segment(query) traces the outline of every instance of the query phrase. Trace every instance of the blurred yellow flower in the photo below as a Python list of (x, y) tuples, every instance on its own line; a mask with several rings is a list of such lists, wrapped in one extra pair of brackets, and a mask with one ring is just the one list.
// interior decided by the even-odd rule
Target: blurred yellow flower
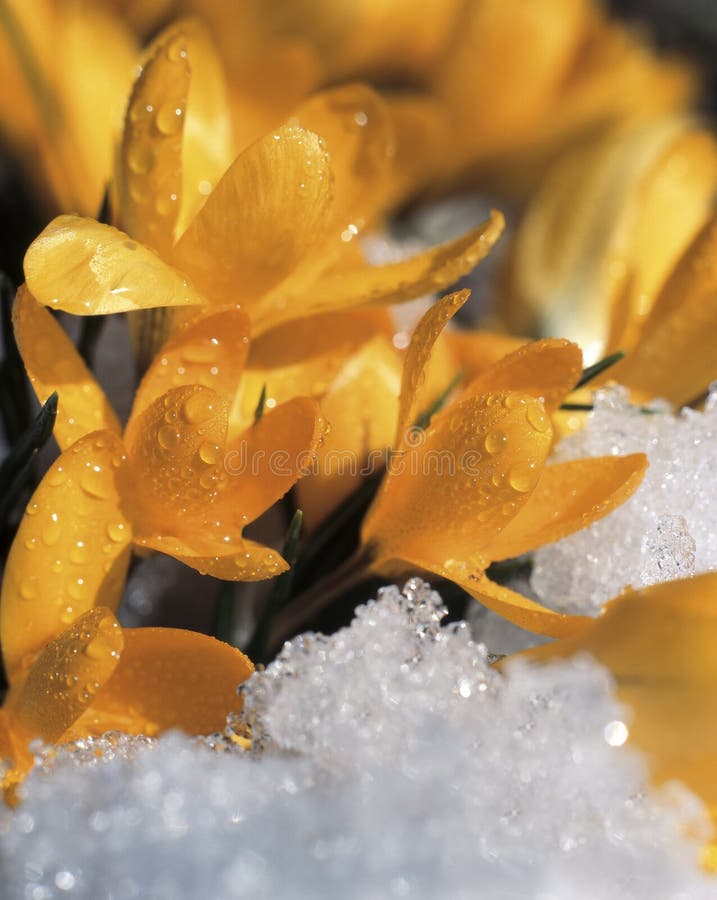
[(615, 350), (631, 351), (638, 342), (643, 324), (673, 268), (710, 216), (717, 189), (717, 142), (710, 132), (678, 117), (608, 131), (560, 157), (533, 196), (511, 243), (504, 290), (504, 319), (513, 333), (566, 336), (582, 344), (588, 364)]
[(137, 64), (137, 50), (134, 38), (121, 20), (99, 4), (38, 0), (28, 3), (17, 0), (2, 0), (0, 10), (0, 132), (29, 174), (28, 183), (47, 215), (73, 210), (86, 215), (96, 215), (111, 174), (113, 148), (120, 130), (126, 98)]
[[(717, 659), (713, 650), (717, 635), (717, 574), (711, 573), (683, 580), (659, 584), (637, 591), (629, 590), (606, 605), (602, 615), (593, 621), (580, 635), (533, 649), (522, 655), (538, 662), (588, 653), (609, 669), (615, 680), (618, 697), (629, 709), (624, 736), (645, 754), (653, 778), (660, 784), (675, 779), (681, 781), (702, 798), (717, 826), (717, 780), (715, 769), (717, 754), (717, 718), (714, 701), (717, 684)], [(717, 851), (713, 845), (706, 858), (714, 866)]]

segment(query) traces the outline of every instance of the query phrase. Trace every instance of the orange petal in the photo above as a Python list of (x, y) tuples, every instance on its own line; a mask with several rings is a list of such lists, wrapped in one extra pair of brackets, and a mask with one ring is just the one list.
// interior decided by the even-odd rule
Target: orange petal
[(25, 657), (33, 654), (91, 607), (101, 605), (114, 609), (119, 602), (130, 555), (131, 528), (123, 512), (117, 481), (124, 470), (125, 459), (119, 438), (109, 432), (97, 432), (85, 436), (64, 452), (48, 471), (30, 501), (11, 548), (2, 585), (0, 608), (0, 634), (3, 656), (11, 683)]
[(289, 121), (318, 134), (324, 141), (331, 158), (334, 175), (334, 196), (330, 240), (340, 247), (342, 238), (352, 240), (377, 215), (385, 201), (383, 187), (391, 172), (395, 153), (395, 142), (391, 120), (385, 103), (373, 89), (364, 84), (348, 84), (326, 90), (310, 97), (293, 113)]
[(554, 611), (488, 579), (484, 573), (472, 571), (467, 567), (460, 564), (446, 566), (440, 574), (453, 581), (467, 591), (471, 596), (502, 617), (516, 625), (529, 631), (554, 637), (568, 637), (581, 633), (592, 626), (594, 620), (589, 617), (563, 614)]
[(117, 175), (119, 203), (119, 224), (132, 237), (166, 257), (174, 242), (174, 231), (182, 201), (182, 152), (183, 134), (190, 80), (190, 68), (185, 40), (181, 32), (164, 34), (154, 43), (135, 83), (128, 104)]
[(319, 136), (298, 127), (284, 126), (245, 150), (224, 175), (176, 246), (174, 256), (182, 270), (187, 272), (206, 293), (214, 304), (223, 305), (254, 300), (289, 275), (306, 256), (322, 245), (331, 201), (331, 170), (328, 156)]
[(450, 559), (473, 559), (484, 555), (484, 549), (519, 512), (535, 487), (552, 442), (552, 427), (540, 401), (522, 394), (505, 392), (472, 397), (452, 404), (434, 417), (428, 429), (410, 434), (401, 451), (393, 455), (381, 489), (367, 515), (362, 532), (363, 544), (374, 545), (375, 558), (422, 559), (431, 562), (429, 568), (446, 565)]
[(194, 533), (201, 539), (213, 529), (221, 529), (221, 536), (238, 537), (241, 530), (239, 511), (227, 522), (218, 520), (217, 511), (228, 486), (228, 476), (224, 466), (228, 400), (209, 388), (191, 385), (171, 389), (129, 420), (125, 436), (131, 479), (126, 491), (132, 499), (132, 517), (138, 532), (168, 534), (189, 541)]
[(443, 332), (442, 340), (450, 349), (458, 367), (470, 381), (503, 357), (529, 342), (528, 339), (500, 333), (480, 330), (456, 330)]
[(562, 538), (584, 527), (603, 517), (631, 497), (642, 481), (648, 462), (644, 453), (620, 457), (609, 456), (570, 461), (544, 467), (537, 485), (529, 500), (514, 519), (497, 536), (495, 542), (485, 551), (489, 558), (496, 561), (511, 558)]
[(499, 360), (474, 379), (466, 389), (466, 396), (503, 390), (523, 391), (541, 399), (547, 411), (551, 412), (558, 408), (568, 393), (575, 387), (582, 373), (582, 353), (577, 345), (563, 339), (547, 339), (526, 344)]
[(213, 389), (229, 399), (236, 393), (249, 351), (250, 322), (242, 309), (234, 308), (199, 316), (185, 323), (163, 346), (154, 359), (135, 394), (132, 417), (136, 416), (163, 394), (172, 388), (197, 384)]
[(432, 174), (440, 157), (442, 139), (450, 128), (447, 120), (445, 107), (433, 97), (423, 93), (411, 93), (404, 91), (386, 94), (384, 98), (389, 110), (396, 134), (396, 151), (391, 179), (387, 186), (388, 196), (384, 201), (390, 209), (397, 209), (406, 198), (415, 196), (418, 191), (430, 183)]
[(40, 738), (47, 742), (57, 742), (93, 701), (97, 693), (113, 673), (118, 663), (123, 645), (122, 630), (111, 611), (103, 606), (89, 610), (44, 647), (32, 664), (22, 682), (12, 694), (10, 709), (12, 721), (29, 739)]
[(363, 344), (378, 334), (392, 336), (394, 330), (387, 310), (377, 308), (369, 310), (353, 310), (347, 313), (335, 313), (300, 319), (271, 330), (252, 342), (247, 368), (243, 374), (230, 417), (230, 430), (232, 434), (251, 423), (262, 388), (265, 384), (268, 403), (280, 404), (296, 396), (311, 396), (318, 398), (324, 394), (347, 358)]
[(425, 371), (435, 343), (448, 322), (470, 297), (470, 291), (464, 290), (442, 297), (422, 317), (415, 329), (408, 348), (404, 362), (400, 394), (399, 409), (394, 445), (397, 449), (403, 445), (407, 430), (412, 426), (419, 412), (417, 405), (417, 396), (425, 379)]
[(233, 538), (230, 544), (204, 536), (198, 540), (197, 536), (189, 536), (187, 543), (173, 536), (155, 534), (153, 535), (139, 535), (135, 541), (138, 546), (157, 551), (173, 557), (202, 574), (229, 581), (256, 581), (272, 578), (288, 570), (289, 566), (278, 553), (270, 548), (244, 538)]
[(714, 764), (717, 753), (717, 718), (714, 701), (717, 684), (717, 574), (711, 573), (688, 579), (660, 584), (635, 592), (630, 590), (607, 604), (601, 616), (592, 621), (591, 627), (579, 636), (528, 651), (529, 659), (544, 660), (567, 657), (586, 651), (609, 669), (616, 681), (618, 698), (630, 708), (629, 742), (644, 752), (653, 775), (658, 781), (677, 780), (683, 782), (707, 803), (713, 816), (717, 816), (717, 781)]
[(305, 527), (311, 530), (358, 487), (362, 478), (382, 469), (393, 437), (397, 415), (401, 368), (399, 356), (386, 338), (380, 334), (351, 356), (337, 374), (321, 402), (321, 410), (331, 426), (325, 440), (317, 450), (317, 472), (297, 483), (297, 506), (303, 510)]
[(185, 120), (182, 153), (182, 203), (176, 234), (182, 233), (201, 207), (232, 161), (232, 131), (228, 93), (220, 55), (204, 23), (197, 19), (184, 19), (173, 27), (181, 33), (186, 44), (191, 75)]
[(80, 315), (107, 314), (154, 307), (201, 306), (205, 302), (184, 277), (165, 263), (149, 249), (135, 242), (126, 234), (110, 226), (76, 216), (60, 216), (53, 220), (30, 246), (25, 256), (24, 265), (27, 287), (41, 304)]
[(246, 522), (253, 521), (289, 490), (310, 468), (315, 460), (315, 452), (324, 434), (325, 424), (319, 413), (318, 403), (308, 397), (296, 397), (265, 413), (259, 421), (242, 432), (228, 447), (225, 466), (230, 482), (228, 489), (235, 498)]
[(167, 628), (144, 628), (124, 630), (125, 643), (118, 666), (97, 697), (95, 703), (73, 730), (98, 735), (119, 723), (126, 733), (154, 735), (176, 727), (190, 734), (208, 734), (224, 731), (227, 714), (240, 712), (243, 704), (236, 688), (252, 675), (254, 668), (250, 660), (238, 650), (211, 637), (187, 630)]
[(20, 287), (13, 308), (14, 334), (33, 388), (41, 404), (56, 390), (59, 395), (58, 411), (53, 433), (61, 449), (66, 449), (80, 437), (92, 431), (106, 429), (116, 434), (120, 433), (120, 424), (106, 397), (67, 335), (51, 314), (34, 299), (25, 286)]
[(452, 285), (469, 272), (486, 256), (502, 233), (504, 222), (502, 214), (494, 211), (489, 221), (458, 239), (442, 244), (407, 260), (382, 266), (367, 266), (325, 275), (299, 296), (292, 296), (290, 301), (284, 296), (282, 307), (276, 306), (281, 292), (267, 299), (254, 329), (258, 331), (302, 315), (352, 308), (356, 306), (403, 302), (427, 293), (440, 291)]
[(717, 337), (717, 216), (713, 216), (688, 248), (659, 295), (634, 350), (610, 372), (610, 377), (649, 397), (663, 397), (677, 404), (688, 403), (703, 392), (717, 376), (717, 365), (714, 348)]

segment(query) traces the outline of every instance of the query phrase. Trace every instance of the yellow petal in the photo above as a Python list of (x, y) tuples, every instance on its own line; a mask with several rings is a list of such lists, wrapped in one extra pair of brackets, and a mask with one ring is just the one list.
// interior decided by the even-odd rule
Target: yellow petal
[(14, 724), (31, 739), (40, 738), (47, 742), (57, 742), (93, 701), (97, 693), (114, 672), (119, 660), (123, 645), (122, 630), (111, 611), (103, 606), (88, 611), (41, 649), (22, 682), (13, 692), (9, 709)]
[(162, 36), (154, 43), (135, 83), (128, 104), (117, 175), (119, 204), (119, 224), (133, 238), (166, 257), (174, 243), (174, 231), (182, 201), (182, 143), (190, 80), (190, 69), (186, 41), (180, 32)]
[(72, 731), (98, 735), (119, 725), (124, 732), (154, 736), (175, 727), (189, 734), (207, 734), (224, 731), (227, 714), (240, 712), (243, 704), (236, 688), (254, 672), (252, 662), (237, 649), (206, 635), (180, 629), (164, 628), (124, 629), (124, 648), (114, 673), (97, 696), (96, 701)]
[(222, 541), (204, 537), (199, 540), (197, 535), (188, 537), (187, 543), (173, 536), (156, 534), (152, 535), (139, 535), (135, 541), (138, 546), (157, 551), (173, 557), (202, 574), (229, 581), (256, 581), (272, 578), (288, 570), (289, 566), (277, 552), (268, 547), (243, 538), (235, 538), (229, 544)]
[(199, 316), (185, 323), (161, 348), (144, 377), (135, 395), (132, 417), (139, 414), (160, 396), (172, 388), (197, 384), (207, 387), (228, 398), (232, 397), (238, 388), (249, 350), (250, 324), (244, 311), (236, 308)]
[(316, 472), (297, 483), (297, 506), (303, 510), (305, 528), (311, 530), (359, 486), (363, 478), (382, 469), (393, 437), (397, 415), (401, 370), (400, 358), (386, 337), (379, 335), (351, 356), (337, 374), (321, 403), (321, 412), (330, 423), (330, 430), (316, 453)]
[(490, 220), (460, 238), (440, 245), (407, 260), (382, 266), (367, 266), (325, 275), (303, 293), (288, 300), (284, 298), (283, 309), (276, 306), (280, 291), (263, 305), (263, 318), (258, 318), (256, 328), (260, 331), (271, 325), (304, 315), (368, 305), (403, 302), (427, 293), (440, 291), (452, 285), (476, 266), (486, 256), (500, 236), (504, 226), (503, 215), (493, 211)]
[(473, 380), (466, 389), (466, 396), (503, 390), (521, 391), (541, 399), (547, 411), (551, 412), (558, 408), (568, 393), (575, 387), (582, 373), (582, 354), (578, 346), (568, 341), (559, 339), (546, 339), (524, 345), (496, 362)]
[(609, 373), (611, 377), (648, 397), (663, 397), (677, 404), (687, 403), (700, 395), (717, 376), (717, 363), (714, 352), (717, 335), (717, 265), (715, 253), (717, 246), (717, 216), (713, 216), (689, 246), (662, 290), (645, 324), (637, 345), (631, 353)]
[(349, 355), (377, 334), (392, 336), (394, 330), (387, 310), (377, 308), (307, 317), (270, 330), (252, 342), (247, 367), (242, 377), (230, 418), (230, 428), (232, 435), (252, 422), (258, 399), (265, 384), (267, 401), (276, 405), (298, 396), (322, 397)]
[(473, 397), (452, 404), (434, 418), (427, 430), (412, 433), (401, 451), (393, 455), (381, 489), (367, 515), (362, 531), (363, 544), (373, 545), (376, 559), (421, 559), (432, 563), (429, 567), (442, 566), (452, 559), (474, 559), (483, 555), (483, 549), (518, 513), (535, 487), (552, 442), (552, 427), (541, 402), (523, 394), (504, 392)]
[(538, 661), (568, 657), (579, 652), (587, 652), (608, 668), (617, 682), (618, 698), (630, 708), (629, 741), (645, 753), (653, 776), (660, 782), (675, 779), (684, 783), (705, 801), (713, 816), (717, 818), (717, 781), (714, 764), (717, 753), (717, 721), (714, 698), (717, 681), (717, 656), (714, 651), (717, 635), (717, 574), (711, 573), (693, 578), (656, 585), (636, 592), (630, 590), (607, 604), (604, 611), (581, 636), (530, 650), (527, 656)]
[(308, 397), (297, 397), (264, 413), (260, 421), (246, 429), (228, 447), (225, 464), (229, 479), (229, 489), (236, 500), (236, 507), (240, 508), (245, 522), (251, 522), (269, 508), (309, 471), (315, 459), (315, 452), (324, 434), (325, 424), (319, 413), (318, 403)]
[(381, 210), (385, 202), (384, 185), (391, 173), (395, 151), (395, 141), (391, 120), (386, 106), (381, 97), (369, 86), (362, 84), (350, 84), (336, 87), (314, 95), (304, 102), (292, 115), (289, 121), (320, 135), (330, 156), (334, 173), (332, 219), (329, 240), (340, 247), (342, 236), (344, 241), (354, 239)]
[(93, 214), (99, 209), (103, 195), (112, 172), (113, 153), (121, 131), (123, 114), (136, 66), (137, 49), (136, 40), (119, 16), (113, 16), (99, 4), (82, 5), (64, 4), (58, 8), (59, 17), (53, 43), (53, 54), (60, 73), (54, 79), (65, 115), (62, 125), (68, 144), (68, 156), (64, 159), (63, 171), (73, 187), (74, 200), (83, 199), (80, 206), (75, 202), (61, 208)]
[(486, 551), (489, 558), (495, 561), (511, 558), (562, 538), (593, 523), (607, 514), (631, 497), (642, 481), (648, 462), (643, 453), (620, 457), (600, 457), (564, 462), (544, 467), (535, 490), (518, 514), (501, 532)]
[(132, 518), (138, 532), (170, 534), (189, 541), (194, 532), (201, 539), (213, 530), (221, 531), (221, 536), (238, 537), (241, 529), (239, 510), (227, 521), (220, 520), (217, 510), (228, 487), (228, 476), (225, 467), (225, 444), (227, 425), (228, 400), (209, 388), (191, 385), (171, 389), (131, 418), (126, 428), (125, 439), (131, 476), (126, 495), (132, 500)]
[(416, 196), (420, 189), (430, 184), (432, 175), (440, 158), (442, 139), (449, 129), (445, 107), (433, 97), (422, 93), (411, 94), (402, 90), (384, 96), (390, 113), (396, 135), (396, 151), (391, 179), (387, 186), (388, 196), (384, 201), (388, 209), (395, 209), (408, 197)]
[(440, 573), (460, 586), (481, 603), (505, 619), (529, 631), (554, 637), (567, 637), (581, 633), (591, 626), (594, 620), (589, 617), (559, 613), (490, 580), (480, 570), (472, 572), (470, 566), (458, 563), (444, 568)]
[(211, 194), (176, 246), (174, 256), (182, 270), (186, 271), (214, 304), (223, 305), (252, 301), (285, 278), (314, 250), (322, 247), (331, 200), (331, 172), (329, 159), (319, 136), (298, 127), (284, 126), (251, 146), (238, 157)]
[(119, 438), (108, 432), (95, 432), (82, 438), (62, 454), (48, 471), (30, 501), (11, 548), (3, 580), (0, 604), (0, 636), (4, 661), (12, 682), (25, 657), (33, 654), (91, 607), (101, 605), (114, 609), (119, 602), (130, 555), (131, 528), (123, 512), (117, 481), (124, 471), (125, 459)]
[(443, 332), (442, 340), (449, 348), (456, 362), (456, 367), (464, 373), (467, 379), (471, 380), (502, 358), (527, 343), (529, 339), (501, 333), (478, 330), (455, 330)]
[(106, 429), (116, 434), (120, 433), (120, 425), (110, 403), (65, 332), (48, 311), (37, 303), (24, 285), (20, 287), (13, 308), (14, 334), (33, 388), (41, 404), (56, 390), (59, 394), (58, 412), (53, 433), (61, 449), (66, 449), (80, 437), (92, 431)]
[(110, 226), (75, 216), (60, 216), (53, 220), (30, 246), (23, 261), (28, 289), (41, 304), (80, 315), (95, 315), (166, 306), (203, 306), (204, 300), (184, 277), (165, 263), (149, 249), (135, 242), (126, 234)]
[(185, 119), (182, 155), (182, 204), (177, 229), (177, 236), (182, 233), (201, 207), (232, 161), (232, 133), (228, 93), (220, 55), (204, 23), (197, 19), (185, 19), (175, 25), (175, 30), (180, 30), (186, 43), (191, 76)]
[[(404, 362), (400, 394), (398, 418), (394, 442), (394, 447), (399, 448), (403, 445), (407, 430), (413, 425), (420, 410), (417, 407), (417, 397), (425, 379), (427, 365), (435, 343), (448, 322), (470, 297), (470, 291), (464, 290), (443, 297), (427, 310), (417, 325), (411, 338)], [(449, 379), (451, 373), (446, 373)]]

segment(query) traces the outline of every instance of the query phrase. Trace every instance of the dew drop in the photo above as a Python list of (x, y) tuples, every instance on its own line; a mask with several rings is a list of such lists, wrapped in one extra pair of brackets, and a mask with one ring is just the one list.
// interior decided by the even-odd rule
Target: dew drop
[(512, 488), (517, 491), (523, 493), (530, 491), (536, 485), (539, 475), (539, 471), (534, 463), (521, 462), (513, 466), (510, 471), (508, 477), (509, 483)]
[(107, 526), (107, 534), (111, 541), (118, 543), (125, 543), (128, 539), (128, 532), (126, 526), (122, 521), (117, 523), (112, 523)]
[(93, 497), (100, 499), (107, 499), (111, 497), (113, 492), (113, 487), (111, 479), (104, 468), (98, 465), (88, 464), (81, 474), (80, 479), (81, 486), (86, 493)]
[(491, 430), (486, 436), (484, 440), (484, 445), (487, 452), (491, 454), (496, 454), (505, 448), (508, 442), (508, 437), (505, 432), (498, 430)]
[(536, 404), (530, 404), (527, 409), (526, 416), (528, 422), (537, 432), (544, 433), (550, 428), (550, 421), (548, 416), (542, 408)]
[(28, 578), (23, 580), (20, 586), (20, 597), (24, 600), (29, 601), (35, 599), (38, 594), (38, 587), (37, 580), (33, 578)]
[(84, 564), (90, 559), (90, 552), (85, 542), (80, 540), (75, 542), (75, 544), (70, 548), (69, 555), (71, 562), (78, 564)]
[(210, 418), (214, 412), (213, 395), (203, 391), (197, 391), (185, 400), (182, 409), (182, 414), (187, 422), (193, 424), (198, 424), (203, 422)]
[(199, 450), (198, 450), (200, 458), (205, 464), (212, 465), (216, 464), (219, 458), (221, 447), (217, 444), (209, 442), (205, 442), (200, 445)]
[(184, 110), (174, 103), (168, 103), (161, 106), (156, 115), (155, 123), (158, 130), (161, 134), (168, 135), (178, 134), (183, 124), (184, 118)]
[(132, 172), (139, 175), (148, 173), (151, 169), (154, 163), (154, 154), (151, 146), (144, 144), (135, 144), (129, 149), (127, 157), (129, 167)]
[(61, 536), (61, 527), (57, 521), (52, 521), (42, 529), (42, 541), (47, 547), (57, 544)]
[(66, 474), (61, 466), (57, 466), (48, 472), (45, 478), (45, 483), (51, 486), (58, 486), (62, 484), (66, 481)]
[(166, 449), (170, 449), (174, 447), (179, 443), (180, 435), (176, 428), (170, 425), (166, 425), (159, 429), (157, 437), (157, 441), (161, 448)]

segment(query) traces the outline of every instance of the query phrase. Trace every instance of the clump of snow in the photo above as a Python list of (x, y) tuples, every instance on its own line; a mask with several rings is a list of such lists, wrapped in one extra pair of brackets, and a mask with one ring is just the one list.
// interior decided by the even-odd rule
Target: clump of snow
[(637, 588), (717, 569), (717, 394), (712, 392), (703, 413), (687, 408), (675, 416), (667, 406), (656, 406), (650, 414), (630, 405), (626, 390), (618, 387), (598, 392), (586, 428), (559, 443), (554, 458), (559, 461), (589, 456), (646, 452), (650, 465), (641, 485), (631, 499), (601, 521), (554, 544), (541, 548), (536, 554), (531, 584), (538, 597), (553, 607), (572, 612), (596, 613), (605, 601), (619, 594), (627, 585)]
[[(702, 900), (715, 895), (714, 883), (697, 868), (698, 845), (687, 840), (687, 826), (702, 823), (701, 806), (682, 789), (649, 790), (642, 759), (629, 745), (629, 718), (612, 696), (608, 674), (587, 658), (534, 669), (517, 659), (502, 675), (490, 667), (485, 647), (473, 643), (465, 623), (439, 627), (444, 612), (438, 596), (416, 578), (403, 590), (384, 588), (378, 600), (360, 608), (352, 626), (331, 637), (307, 635), (287, 645), (275, 663), (249, 681), (244, 716), (257, 735), (252, 753), (215, 751), (232, 744), (217, 737), (205, 743), (175, 735), (150, 743), (110, 737), (58, 753), (27, 781), (27, 797), (19, 809), (0, 814), (0, 858), (3, 899), (32, 900), (67, 897), (95, 900), (213, 898), (370, 900), (460, 898), (559, 900), (622, 900), (650, 898)], [(243, 729), (244, 721), (233, 721), (229, 733)]]

